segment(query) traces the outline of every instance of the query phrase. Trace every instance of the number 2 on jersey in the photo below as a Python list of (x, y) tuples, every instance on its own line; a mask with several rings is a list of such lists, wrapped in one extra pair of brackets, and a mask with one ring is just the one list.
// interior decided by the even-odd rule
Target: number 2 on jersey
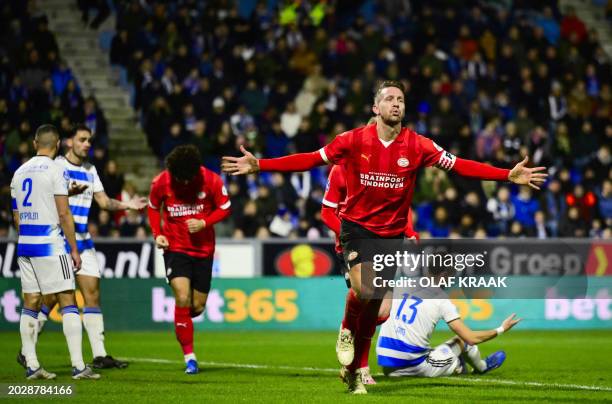
[(32, 204), (29, 200), (32, 191), (33, 183), (31, 178), (27, 178), (23, 181), (22, 186), (22, 190), (23, 192), (27, 192), (25, 197), (23, 201), (23, 205), (24, 207), (28, 207), (32, 206)]
[(400, 319), (400, 315), (409, 297), (411, 299), (415, 302), (407, 307), (412, 310), (410, 317), (408, 319), (406, 314), (401, 314), (401, 320), (406, 324), (412, 324), (416, 318), (417, 310), (417, 306), (422, 303), (422, 299), (416, 296), (411, 296), (406, 293), (402, 295), (403, 299), (398, 309), (396, 314), (395, 319)]

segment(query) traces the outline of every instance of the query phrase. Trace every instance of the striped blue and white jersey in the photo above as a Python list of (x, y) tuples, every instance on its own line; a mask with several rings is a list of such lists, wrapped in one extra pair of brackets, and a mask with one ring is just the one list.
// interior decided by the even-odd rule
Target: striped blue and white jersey
[(19, 213), (19, 235), (17, 251), (17, 256), (32, 257), (43, 257), (63, 255), (67, 252), (62, 231), (59, 222), (59, 216), (54, 195), (68, 195), (69, 176), (62, 166), (47, 156), (35, 156), (21, 166), (15, 173), (11, 181), (12, 209)]
[(394, 298), (389, 319), (382, 325), (379, 335), (376, 349), (379, 366), (392, 367), (407, 367), (416, 366), (425, 361), (430, 350), (430, 338), (439, 320), (444, 319), (447, 323), (460, 318), (457, 310), (453, 303), (447, 298), (441, 299), (424, 298), (418, 297), (418, 291), (416, 295), (406, 293), (400, 298)]
[(69, 199), (70, 208), (74, 219), (77, 244), (79, 252), (95, 247), (88, 231), (88, 216), (95, 192), (104, 192), (104, 189), (96, 169), (94, 165), (86, 162), (79, 166), (72, 163), (62, 156), (58, 156), (55, 160), (66, 169), (71, 183), (75, 182), (79, 185), (87, 185), (87, 189), (80, 194), (71, 196)]

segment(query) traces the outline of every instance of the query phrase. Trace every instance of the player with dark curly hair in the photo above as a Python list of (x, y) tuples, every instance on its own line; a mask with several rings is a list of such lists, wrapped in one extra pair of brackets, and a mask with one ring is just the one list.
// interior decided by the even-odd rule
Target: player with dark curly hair
[[(231, 203), (226, 189), (219, 175), (201, 166), (201, 157), (196, 147), (192, 145), (177, 146), (166, 158), (166, 170), (153, 179), (150, 192), (148, 213), (150, 225), (157, 247), (164, 249), (164, 259), (166, 270), (166, 276), (175, 296), (175, 313), (174, 320), (176, 336), (182, 348), (186, 365), (185, 374), (198, 374), (198, 366), (193, 347), (193, 318), (203, 313), (211, 284), (212, 268), (215, 245), (215, 235), (213, 225), (229, 216)], [(163, 215), (163, 228), (161, 224)]]

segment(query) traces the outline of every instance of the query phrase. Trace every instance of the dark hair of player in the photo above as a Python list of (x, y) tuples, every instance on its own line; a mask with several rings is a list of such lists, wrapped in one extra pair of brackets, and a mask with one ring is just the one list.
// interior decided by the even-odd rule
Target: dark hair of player
[(166, 166), (172, 177), (180, 181), (191, 181), (199, 173), (201, 162), (201, 156), (198, 149), (193, 145), (181, 145), (173, 149), (166, 158)]
[(79, 123), (72, 126), (69, 136), (72, 138), (80, 131), (85, 131), (92, 135), (92, 133), (91, 129), (84, 124), (83, 123)]
[(60, 137), (58, 129), (54, 126), (49, 124), (44, 124), (37, 128), (35, 135), (35, 139), (39, 146), (45, 148), (53, 147)]
[(403, 94), (405, 93), (405, 89), (403, 85), (400, 81), (394, 80), (384, 80), (379, 86), (376, 91), (374, 99), (375, 103), (377, 103), (380, 99), (381, 94), (382, 92), (385, 88), (394, 87), (399, 89)]

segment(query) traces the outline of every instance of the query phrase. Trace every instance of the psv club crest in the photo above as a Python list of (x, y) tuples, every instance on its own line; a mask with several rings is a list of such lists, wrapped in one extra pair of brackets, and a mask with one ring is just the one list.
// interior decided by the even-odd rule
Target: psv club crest
[(407, 158), (403, 157), (402, 157), (397, 160), (397, 162), (398, 166), (403, 167), (407, 167), (409, 164), (409, 160)]

